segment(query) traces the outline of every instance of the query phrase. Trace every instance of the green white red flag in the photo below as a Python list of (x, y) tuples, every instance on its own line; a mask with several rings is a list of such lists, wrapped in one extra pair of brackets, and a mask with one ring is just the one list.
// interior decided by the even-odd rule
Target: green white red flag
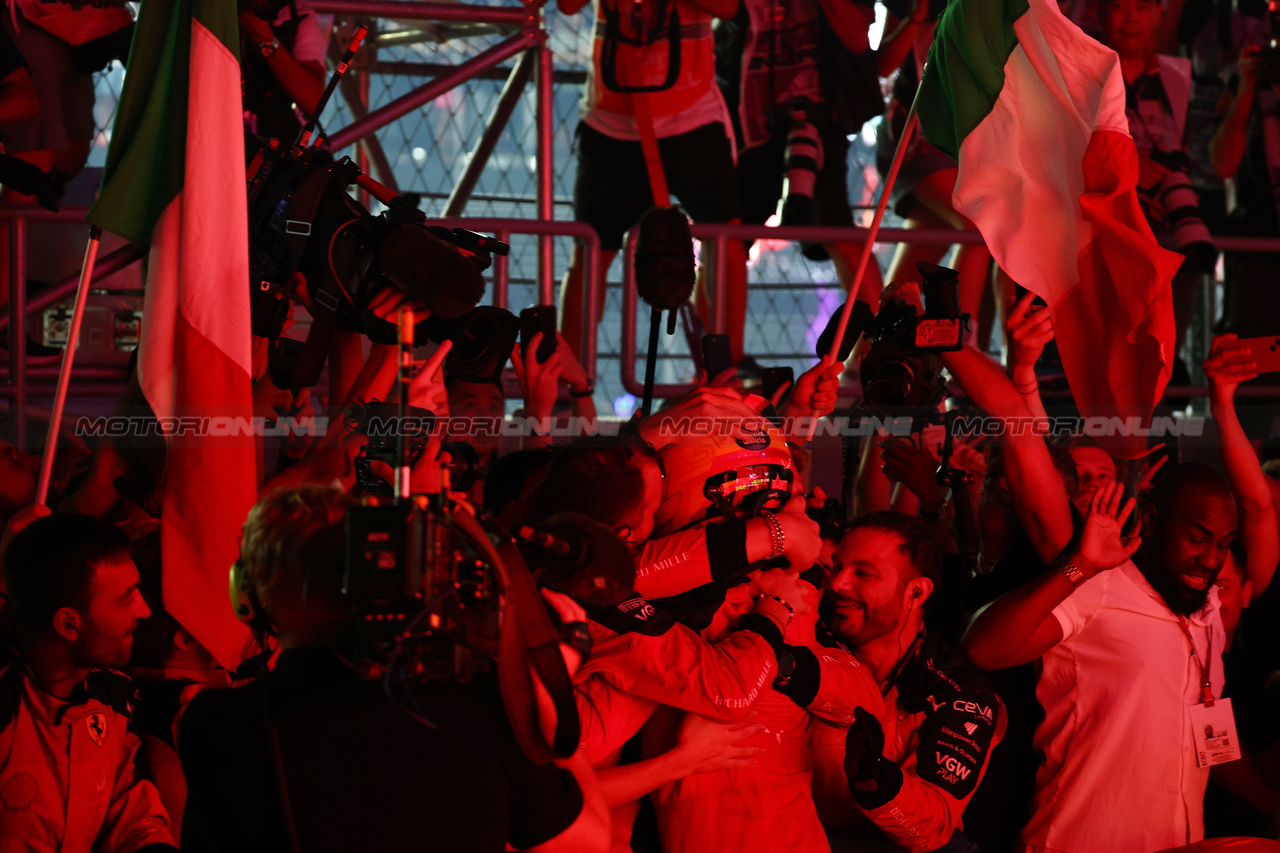
[(247, 628), (234, 618), (228, 599), (228, 569), (238, 555), (239, 530), (256, 496), (256, 453), (253, 439), (184, 436), (174, 430), (175, 418), (252, 418), (247, 212), (236, 0), (145, 0), (141, 6), (99, 198), (87, 217), (90, 222), (149, 248), (138, 370), (142, 391), (167, 434), (161, 534), (164, 607), (226, 667), (240, 663), (249, 639)]
[[(1138, 163), (1125, 112), (1125, 89), (1117, 55), (1085, 34), (1063, 16), (1054, 0), (953, 0), (939, 20), (916, 107), (922, 131), (930, 143), (956, 158), (960, 166), (952, 204), (977, 225), (998, 264), (1016, 281), (1044, 298), (1051, 308), (1058, 346), (1075, 401), (1085, 417), (1149, 418), (1169, 379), (1176, 344), (1170, 283), (1182, 257), (1159, 247), (1140, 209), (1136, 193)], [(1112, 453), (1131, 458), (1144, 452), (1142, 437), (1120, 437), (1106, 440)]]

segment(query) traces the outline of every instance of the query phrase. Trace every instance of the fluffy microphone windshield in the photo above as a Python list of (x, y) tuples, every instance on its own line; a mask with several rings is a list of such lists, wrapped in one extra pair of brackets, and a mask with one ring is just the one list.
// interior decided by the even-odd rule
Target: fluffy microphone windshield
[(689, 300), (693, 290), (696, 274), (693, 241), (688, 219), (681, 209), (675, 207), (651, 208), (640, 219), (634, 265), (638, 295), (653, 308), (661, 310), (675, 310)]

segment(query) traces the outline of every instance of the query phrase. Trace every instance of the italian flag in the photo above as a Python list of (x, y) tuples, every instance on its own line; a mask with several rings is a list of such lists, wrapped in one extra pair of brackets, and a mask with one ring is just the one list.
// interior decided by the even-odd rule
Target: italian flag
[(176, 428), (170, 418), (252, 418), (247, 211), (236, 0), (145, 0), (141, 7), (98, 201), (89, 212), (88, 221), (149, 249), (138, 367), (142, 392), (167, 433), (161, 523), (164, 604), (167, 610), (225, 666), (241, 662), (249, 639), (247, 628), (235, 619), (228, 600), (228, 569), (238, 555), (238, 532), (256, 496), (256, 451), (253, 437), (199, 437)]
[[(1044, 298), (1050, 307), (1064, 368), (1081, 415), (1147, 419), (1165, 389), (1176, 347), (1170, 282), (1182, 257), (1159, 247), (1140, 210), (1136, 192), (1138, 163), (1125, 112), (1125, 88), (1116, 53), (1087, 36), (1063, 16), (1054, 0), (952, 0), (939, 21), (916, 105), (921, 128), (930, 143), (954, 157), (960, 165), (952, 204), (977, 225), (998, 264), (1016, 281)], [(1109, 438), (1109, 450), (1128, 459), (1142, 454), (1143, 438)]]

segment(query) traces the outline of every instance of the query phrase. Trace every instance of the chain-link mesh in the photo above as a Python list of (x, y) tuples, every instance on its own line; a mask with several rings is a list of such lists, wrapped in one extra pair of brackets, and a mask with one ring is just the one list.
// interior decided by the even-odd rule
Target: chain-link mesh
[[(442, 215), (447, 199), (482, 134), (513, 61), (487, 75), (469, 80), (376, 133), (400, 191), (418, 193), (428, 216)], [(811, 365), (815, 338), (842, 300), (833, 262), (808, 262), (794, 244), (763, 240), (752, 253), (744, 350), (764, 364), (793, 367), (799, 372)], [(369, 109), (377, 109), (502, 40), (506, 35), (489, 28), (378, 20), (374, 37), (368, 40), (356, 67), (368, 69)], [(536, 94), (532, 84), (527, 87), (477, 182), (464, 216), (536, 218), (537, 154)], [(555, 58), (554, 110), (555, 218), (569, 220), (577, 153), (574, 140), (582, 82), (590, 65), (591, 33), (589, 11), (568, 17), (552, 9), (547, 12), (547, 27)], [(620, 261), (614, 263), (600, 323), (596, 402), (602, 414), (626, 414), (633, 403), (622, 386), (619, 370), (621, 327)], [(537, 238), (514, 234), (511, 241), (509, 305), (516, 311), (537, 301)], [(876, 197), (865, 189), (864, 176), (874, 176), (873, 124), (850, 141), (848, 197), (863, 208), (867, 224)], [(89, 165), (102, 165), (123, 73), (118, 65), (98, 75), (97, 140)], [(679, 333), (662, 339), (658, 382), (687, 382), (693, 374), (686, 337)], [(338, 94), (322, 116), (322, 127), (331, 133), (351, 123), (354, 113)], [(562, 277), (573, 244), (569, 238), (555, 239), (556, 276)], [(648, 311), (641, 310), (636, 339), (642, 350), (647, 339)], [(881, 246), (876, 253), (883, 270), (893, 247)], [(900, 223), (891, 213), (883, 225), (893, 228)], [(643, 376), (643, 352), (637, 360), (637, 374)], [(324, 28), (332, 26), (332, 17), (321, 16)]]

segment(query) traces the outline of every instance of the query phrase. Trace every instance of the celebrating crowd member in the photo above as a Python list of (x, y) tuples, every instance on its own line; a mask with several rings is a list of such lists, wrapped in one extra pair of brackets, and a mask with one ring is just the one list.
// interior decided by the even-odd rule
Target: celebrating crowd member
[[(1092, 422), (1066, 436), (1055, 422), (1075, 401), (1038, 393), (1043, 351), (1085, 287), (1006, 299), (1007, 366), (974, 347), (932, 347), (964, 323), (936, 313), (940, 283), (895, 282), (882, 294), (872, 267), (861, 298), (891, 308), (871, 331), (882, 377), (920, 405), (894, 407), (870, 392), (853, 406), (911, 431), (845, 443), (845, 511), (824, 500), (830, 469), (808, 429), (849, 399), (839, 363), (815, 365), (770, 398), (710, 384), (626, 425), (595, 417), (593, 366), (577, 361), (584, 252), (576, 251), (565, 279), (565, 333), (542, 363), (538, 335), (513, 352), (461, 360), (466, 314), (413, 377), (406, 346), (374, 343), (352, 325), (330, 338), (327, 387), (283, 388), (287, 349), (260, 338), (236, 357), (253, 377), (258, 503), (246, 519), (225, 597), (167, 611), (197, 580), (187, 566), (158, 566), (124, 541), (194, 509), (177, 502), (171, 442), (108, 438), (92, 453), (59, 453), (52, 512), (35, 501), (39, 457), (0, 443), (0, 557), (8, 583), (0, 661), (0, 849), (121, 850), (274, 850), (385, 849), (682, 851), (1156, 853), (1219, 833), (1270, 835), (1280, 795), (1275, 567), (1280, 560), (1280, 510), (1236, 405), (1237, 387), (1266, 369), (1267, 348), (1219, 336), (1205, 364), (1215, 467), (1189, 461), (1204, 445), (1163, 448), (1164, 464), (1120, 458)], [(862, 116), (882, 107), (878, 77), (899, 70), (877, 158), (886, 166), (937, 27), (979, 26), (980, 1), (889, 3), (885, 39), (869, 48), (875, 10), (864, 0), (596, 0), (592, 64), (579, 135), (575, 214), (600, 232), (606, 266), (643, 209), (668, 202), (659, 173), (699, 222), (762, 221), (788, 183), (784, 213), (801, 210), (812, 177), (821, 222), (853, 222), (842, 185)], [(1134, 172), (1154, 222), (1190, 259), (1188, 189), (1165, 156), (1183, 148), (1186, 66), (1152, 52), (1162, 11), (1152, 0), (1104, 0), (1094, 11), (1118, 57), (1109, 94), (1127, 82), (1129, 135), (1104, 127), (1116, 174), (1088, 159), (1082, 210), (1123, 200), (1139, 233)], [(319, 100), (325, 49), (314, 12), (300, 0), (245, 0), (238, 9), (247, 126), (287, 141)], [(1239, 209), (1275, 208), (1266, 171), (1277, 136), (1272, 58), (1246, 49), (1211, 152), (1222, 173), (1238, 172)], [(971, 229), (950, 198), (959, 174), (983, 178), (971, 159), (962, 167), (916, 136), (890, 199), (912, 228)], [(350, 295), (365, 321), (443, 320), (481, 299), (481, 275), (467, 260), (469, 302), (446, 309), (382, 272), (378, 254)], [(400, 446), (353, 415), (403, 395), (436, 426)], [(727, 322), (734, 365), (744, 367), (745, 261), (737, 239), (727, 243)], [(991, 253), (975, 244), (957, 254), (959, 305), (974, 315)], [(0, 123), (30, 112), (20, 65), (0, 60)], [(1113, 369), (1110, 390), (1070, 377), (1082, 411), (1141, 396)], [(113, 417), (155, 425), (134, 376)], [(216, 658), (193, 624), (223, 616), (235, 634)], [(312, 418), (331, 426), (273, 442), (261, 426)], [(900, 248), (890, 279), (939, 249), (923, 241)], [(327, 301), (306, 290), (311, 261), (293, 279), (300, 304), (320, 319)], [(843, 277), (866, 234), (830, 244)], [(2, 35), (52, 1), (15, 0)], [(567, 385), (579, 434), (561, 441), (562, 383)], [(1043, 1), (1031, 8), (1047, 27), (1070, 25)], [(525, 408), (509, 419), (504, 389), (516, 382)], [(412, 205), (391, 201), (381, 223), (415, 215)], [(1080, 317), (1058, 329), (1079, 347)], [(230, 548), (229, 533), (191, 548)], [(957, 42), (940, 36), (935, 67)]]
[(1139, 190), (1147, 220), (1162, 246), (1182, 252), (1187, 258), (1173, 279), (1175, 322), (1179, 342), (1191, 322), (1197, 292), (1205, 274), (1211, 272), (1218, 256), (1208, 240), (1209, 232), (1200, 215), (1198, 201), (1191, 187), (1192, 164), (1187, 152), (1187, 124), (1192, 86), (1192, 64), (1190, 59), (1156, 54), (1156, 42), (1166, 3), (1155, 0), (1108, 0), (1100, 4), (1105, 43), (1117, 51), (1126, 86), (1129, 127), (1139, 158)]
[(966, 652), (985, 669), (1043, 660), (1037, 695), (1047, 715), (1036, 735), (1045, 760), (1038, 774), (1033, 817), (1022, 835), (1026, 844), (1061, 850), (1157, 849), (1203, 838), (1203, 798), (1209, 767), (1197, 765), (1197, 753), (1203, 749), (1203, 726), (1188, 726), (1187, 715), (1221, 697), (1224, 636), (1214, 584), (1237, 526), (1237, 507), (1227, 484), (1210, 469), (1186, 464), (1171, 470), (1142, 512), (1142, 536), (1122, 537), (1122, 528), (1135, 507), (1116, 483), (1096, 491), (1080, 543), (1062, 554), (1042, 576), (999, 599), (974, 623), (965, 639)]
[[(731, 113), (738, 146), (738, 184), (744, 222), (763, 225), (778, 209), (782, 225), (853, 226), (847, 186), (849, 135), (859, 132), (864, 122), (883, 112), (883, 101), (874, 72), (875, 54), (870, 48), (866, 30), (875, 20), (874, 4), (805, 0), (778, 7), (771, 3), (745, 0), (731, 20), (722, 20), (716, 24), (717, 81)], [(832, 241), (824, 245), (806, 245), (805, 253), (815, 259), (833, 258), (842, 284), (850, 288), (861, 244)], [(868, 265), (858, 297), (875, 306), (882, 284), (878, 263)]]

